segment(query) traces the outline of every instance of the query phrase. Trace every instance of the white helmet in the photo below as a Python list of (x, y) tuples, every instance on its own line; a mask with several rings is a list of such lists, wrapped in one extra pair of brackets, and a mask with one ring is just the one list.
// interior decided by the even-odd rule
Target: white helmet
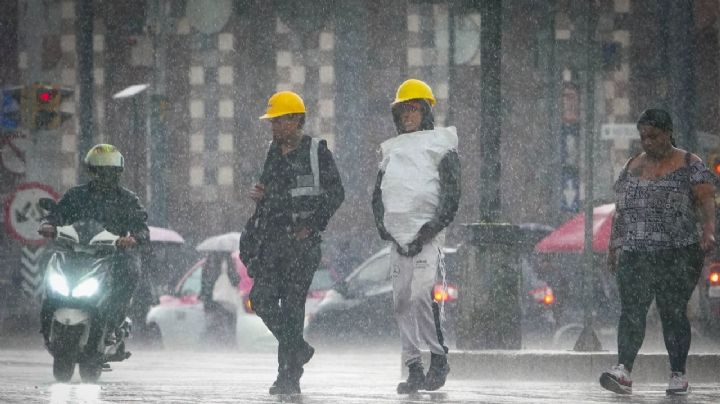
[(124, 170), (124, 157), (115, 146), (108, 144), (98, 144), (91, 148), (84, 159), (85, 164), (90, 167), (116, 167)]

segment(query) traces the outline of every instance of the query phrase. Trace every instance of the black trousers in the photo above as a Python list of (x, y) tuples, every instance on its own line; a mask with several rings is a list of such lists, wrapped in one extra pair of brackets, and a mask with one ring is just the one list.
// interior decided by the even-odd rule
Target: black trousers
[(265, 241), (260, 265), (254, 276), (254, 283), (250, 296), (253, 308), (278, 341), (278, 372), (280, 376), (298, 379), (302, 374), (302, 366), (297, 359), (297, 353), (308, 347), (303, 337), (306, 297), (315, 272), (319, 264), (321, 255), (319, 237), (299, 241), (283, 236), (278, 239)]
[(206, 325), (202, 339), (203, 341), (207, 341), (212, 346), (218, 345), (226, 347), (230, 347), (235, 346), (236, 318), (236, 313), (230, 312), (221, 305), (214, 301), (203, 302), (204, 310), (206, 317)]
[(132, 252), (126, 252), (122, 251), (117, 254), (115, 263), (111, 269), (113, 277), (115, 282), (113, 286), (108, 304), (104, 309), (108, 318), (110, 326), (118, 327), (125, 318), (130, 304), (130, 301), (137, 287), (140, 276), (141, 266), (141, 262), (139, 254)]
[(671, 371), (684, 373), (691, 340), (691, 331), (687, 313), (687, 305), (702, 270), (703, 254), (698, 245), (694, 244), (683, 248), (646, 252), (621, 252), (617, 277), (621, 302), (621, 314), (618, 329), (618, 363), (631, 370), (645, 336), (647, 311), (655, 298), (661, 321), (665, 345), (669, 355)]

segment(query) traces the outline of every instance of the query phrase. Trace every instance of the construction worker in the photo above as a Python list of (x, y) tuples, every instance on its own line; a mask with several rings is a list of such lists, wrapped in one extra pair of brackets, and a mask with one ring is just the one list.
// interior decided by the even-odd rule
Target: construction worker
[(269, 98), (266, 112), (260, 119), (269, 120), (273, 137), (259, 181), (250, 191), (250, 196), (256, 203), (256, 214), (252, 216), (263, 223), (254, 225), (255, 238), (259, 240), (259, 257), (252, 270), (254, 283), (250, 296), (253, 308), (278, 340), (278, 377), (269, 390), (270, 394), (300, 394), (299, 380), (303, 373), (303, 366), (313, 357), (314, 349), (303, 339), (304, 307), (308, 290), (321, 258), (321, 234), (325, 229), (329, 220), (344, 200), (344, 191), (339, 173), (326, 141), (303, 134), (306, 110), (302, 98), (294, 92), (282, 91)]
[[(372, 199), (372, 206), (377, 228), (382, 239), (393, 242), (390, 258), (393, 283), (394, 310), (401, 336), (403, 360), (409, 371), (407, 380), (396, 387), (399, 394), (413, 393), (420, 389), (435, 391), (443, 386), (450, 369), (447, 360), (447, 348), (444, 343), (439, 311), (432, 299), (432, 290), (440, 271), (445, 228), (452, 222), (458, 208), (460, 193), (460, 164), (457, 152), (458, 140), (455, 127), (435, 128), (432, 110), (436, 100), (430, 87), (422, 81), (411, 78), (400, 85), (391, 109), (398, 135), (381, 144), (382, 158)], [(431, 350), (431, 361), (428, 373), (424, 372), (419, 346), (422, 341)]]

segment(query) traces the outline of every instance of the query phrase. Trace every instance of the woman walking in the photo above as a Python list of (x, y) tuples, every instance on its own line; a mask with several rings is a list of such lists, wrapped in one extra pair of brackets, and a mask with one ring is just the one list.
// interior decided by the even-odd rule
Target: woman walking
[(668, 352), (671, 372), (666, 394), (686, 394), (689, 390), (686, 363), (691, 341), (690, 325), (687, 316), (687, 304), (701, 273), (704, 255), (715, 247), (715, 231), (714, 178), (699, 157), (675, 146), (672, 120), (668, 112), (660, 109), (648, 109), (641, 114), (637, 124), (643, 152), (628, 161), (615, 184), (616, 208), (608, 257), (609, 269), (617, 275), (621, 304), (621, 314), (618, 327), (618, 363), (600, 376), (601, 386), (618, 394), (630, 394), (632, 390), (631, 374), (634, 362), (645, 336), (646, 315), (654, 298), (660, 315), (665, 345)]

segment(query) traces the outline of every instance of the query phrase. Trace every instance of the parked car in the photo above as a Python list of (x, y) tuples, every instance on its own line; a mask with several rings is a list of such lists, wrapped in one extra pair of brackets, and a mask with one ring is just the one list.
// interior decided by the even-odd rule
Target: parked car
[[(186, 272), (178, 282), (172, 294), (161, 296), (159, 304), (151, 308), (146, 319), (147, 326), (156, 330), (157, 338), (160, 338), (164, 347), (171, 348), (201, 346), (203, 342), (203, 335), (208, 320), (200, 297), (202, 270), (207, 258), (202, 258)], [(237, 289), (242, 305), (237, 309), (235, 335), (237, 345), (240, 349), (262, 346), (271, 346), (277, 343), (263, 322), (254, 312), (248, 297), (253, 283), (239, 257), (238, 251), (228, 252), (240, 278), (240, 282)], [(313, 312), (321, 299), (332, 284), (327, 270), (321, 268), (316, 273), (310, 288), (306, 305), (306, 314)]]
[[(186, 245), (184, 239), (173, 230), (150, 226), (150, 244), (141, 249), (141, 258), (142, 266), (141, 275), (130, 306), (128, 310), (128, 315), (133, 322), (133, 339), (148, 342), (147, 338), (154, 338), (153, 331), (145, 329), (145, 320), (151, 307), (159, 303), (159, 297), (165, 294), (171, 294), (179, 279), (183, 276), (190, 265), (198, 260), (199, 256), (197, 251)], [(151, 335), (147, 335), (147, 331), (151, 331)]]
[[(398, 331), (393, 312), (392, 282), (389, 261), (390, 247), (385, 247), (365, 261), (327, 292), (314, 314), (307, 318), (306, 334), (310, 340), (331, 342), (364, 341), (392, 340), (397, 338)], [(524, 315), (523, 326), (533, 328), (553, 328), (554, 322), (552, 310), (556, 300), (553, 290), (547, 283), (536, 276), (530, 262), (530, 254), (537, 241), (553, 229), (548, 226), (530, 223), (520, 225), (525, 237), (522, 242), (523, 281), (521, 302)], [(433, 297), (436, 302), (443, 302), (445, 318), (444, 326), (446, 342), (454, 344), (457, 307), (457, 301), (460, 290), (457, 248), (443, 248), (446, 273), (446, 289), (441, 281), (434, 286)]]
[(521, 269), (522, 289), (523, 295), (521, 299), (523, 335), (535, 335), (552, 333), (557, 326), (559, 321), (559, 308), (556, 294), (552, 287), (538, 275), (536, 264), (537, 260), (527, 254), (520, 257)]
[[(399, 334), (393, 313), (392, 281), (389, 262), (390, 247), (385, 247), (361, 264), (345, 278), (339, 281), (328, 291), (320, 302), (315, 312), (307, 316), (306, 334), (311, 341), (344, 342), (355, 339), (369, 341), (394, 338)], [(458, 293), (456, 261), (457, 250), (453, 248), (444, 248), (447, 289), (441, 281), (434, 286), (433, 295), (435, 300), (444, 304), (446, 338), (453, 340), (455, 325), (456, 302)]]

